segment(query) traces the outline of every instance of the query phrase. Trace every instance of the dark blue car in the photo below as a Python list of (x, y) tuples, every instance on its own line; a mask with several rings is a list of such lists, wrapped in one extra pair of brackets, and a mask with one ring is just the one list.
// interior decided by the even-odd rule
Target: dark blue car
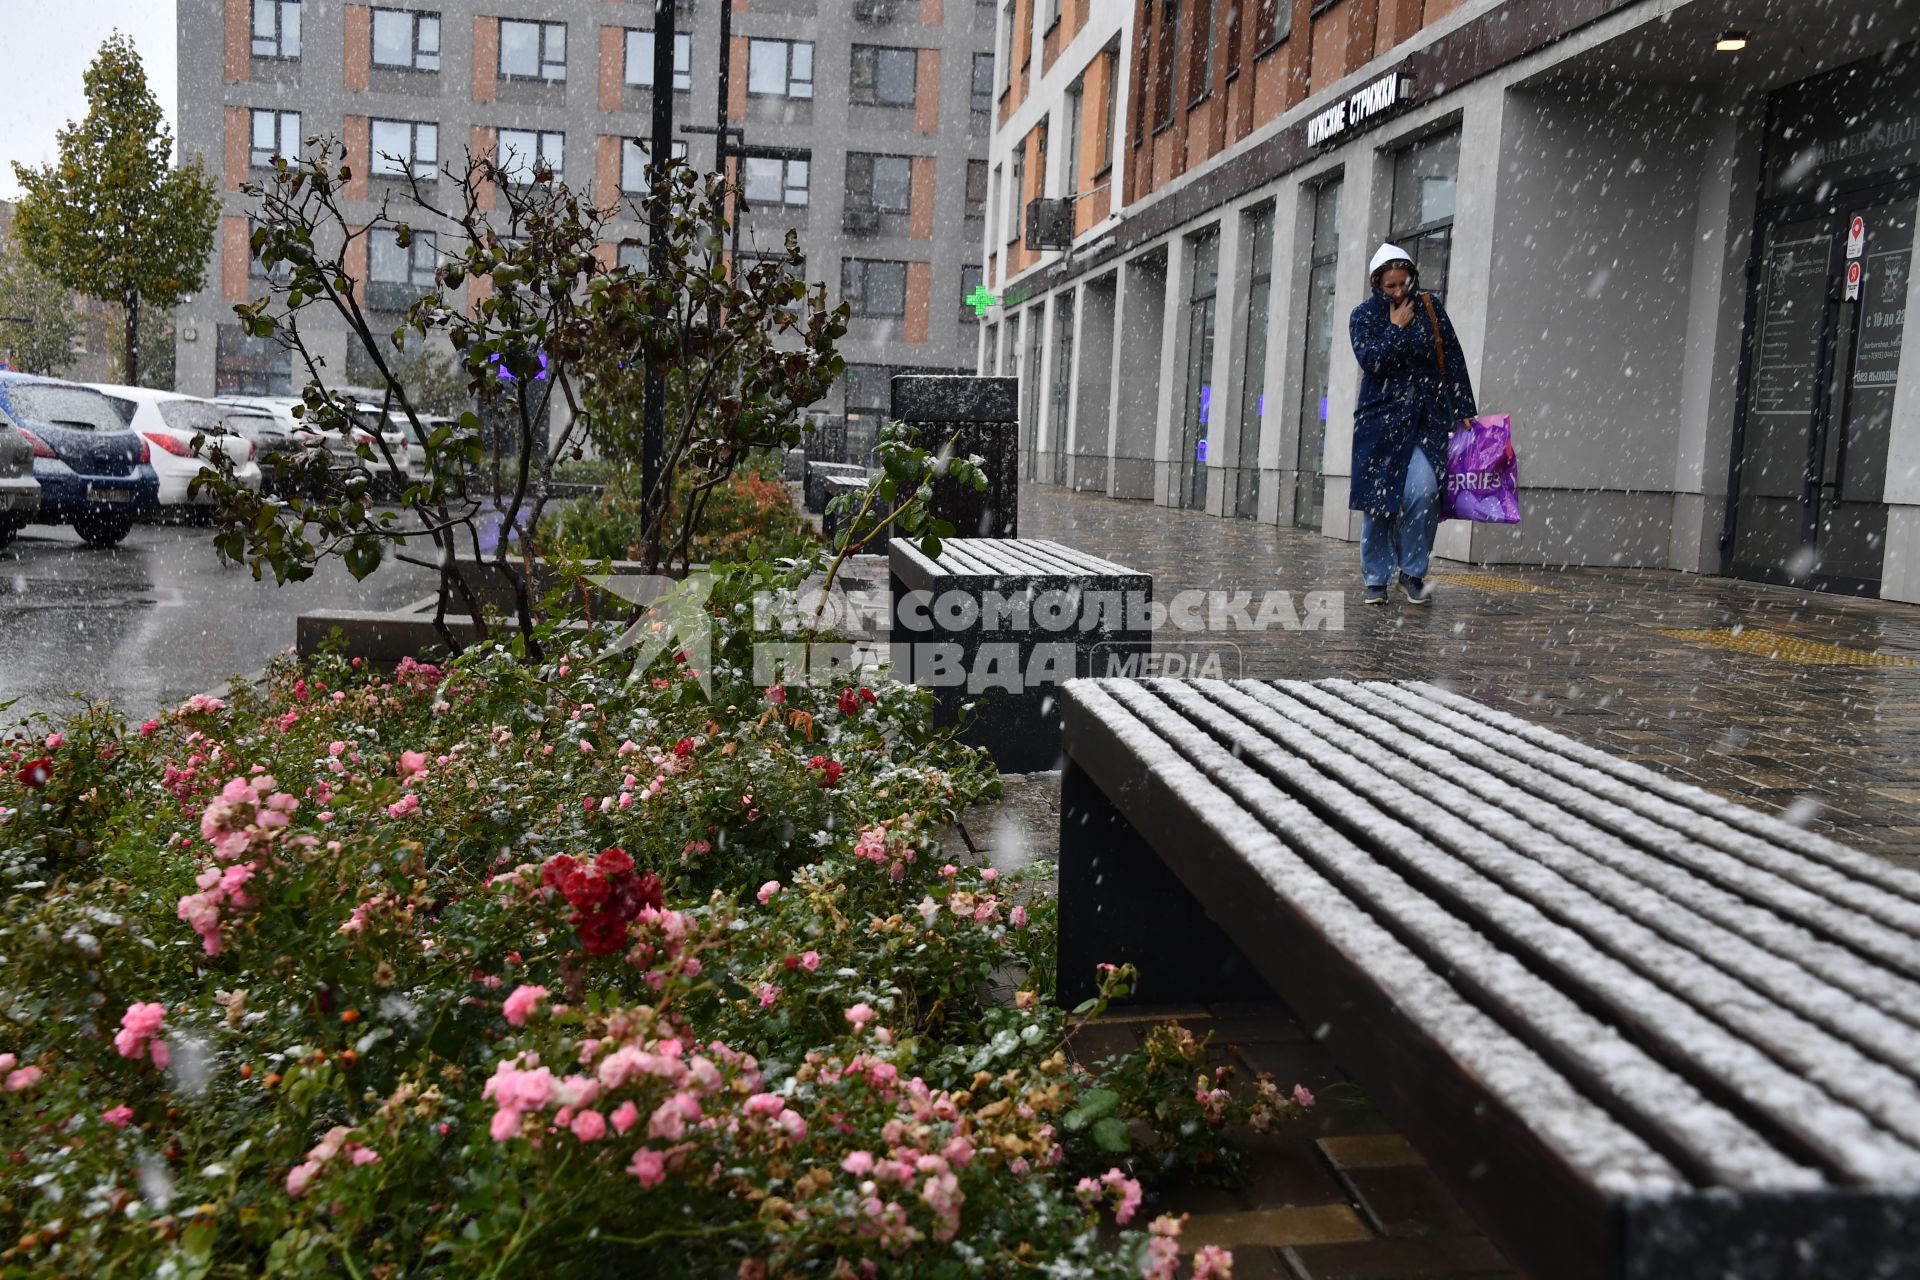
[(125, 537), (137, 516), (158, 506), (158, 483), (146, 442), (128, 427), (106, 396), (89, 388), (58, 380), (0, 371), (0, 406), (34, 448), (33, 473), (41, 488), (40, 506), (33, 518), (38, 523), (70, 523), (83, 540), (94, 546), (113, 546)]

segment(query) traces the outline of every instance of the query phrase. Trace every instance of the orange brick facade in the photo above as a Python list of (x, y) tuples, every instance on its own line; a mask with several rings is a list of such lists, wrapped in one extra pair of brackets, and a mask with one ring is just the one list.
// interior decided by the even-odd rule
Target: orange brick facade
[(343, 8), (343, 88), (349, 92), (365, 92), (369, 85), (372, 55), (371, 32), (371, 8), (365, 5), (349, 4)]
[[(1178, 26), (1166, 22), (1166, 0), (1136, 0), (1134, 29), (1142, 34), (1133, 68), (1128, 119), (1120, 123), (1121, 142), (1127, 154), (1125, 201), (1137, 201), (1278, 118), (1282, 114), (1463, 6), (1466, 0), (1337, 0), (1315, 15), (1314, 0), (1272, 0), (1291, 7), (1291, 25), (1285, 37), (1263, 48), (1258, 0), (1246, 4), (1244, 14), (1235, 0), (1179, 0)], [(1207, 47), (1212, 47), (1211, 76), (1207, 75)]]

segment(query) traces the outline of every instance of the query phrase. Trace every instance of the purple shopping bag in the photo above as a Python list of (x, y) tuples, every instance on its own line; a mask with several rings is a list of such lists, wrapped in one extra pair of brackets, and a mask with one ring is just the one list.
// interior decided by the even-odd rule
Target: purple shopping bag
[(1457, 519), (1488, 523), (1517, 524), (1521, 520), (1517, 491), (1517, 460), (1512, 443), (1509, 414), (1485, 414), (1464, 421), (1450, 438), (1442, 519)]

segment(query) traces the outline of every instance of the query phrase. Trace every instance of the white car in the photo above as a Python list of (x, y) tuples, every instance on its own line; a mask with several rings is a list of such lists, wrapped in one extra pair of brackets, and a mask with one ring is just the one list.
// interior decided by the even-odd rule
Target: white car
[[(217, 499), (209, 489), (190, 495), (189, 486), (197, 475), (214, 469), (211, 459), (213, 449), (221, 449), (231, 462), (235, 479), (252, 490), (260, 489), (263, 475), (255, 458), (256, 445), (226, 425), (222, 408), (206, 400), (166, 391), (109, 384), (89, 384), (107, 396), (129, 427), (150, 445), (152, 464), (159, 481), (160, 507), (212, 504)], [(195, 438), (205, 437), (196, 453)]]

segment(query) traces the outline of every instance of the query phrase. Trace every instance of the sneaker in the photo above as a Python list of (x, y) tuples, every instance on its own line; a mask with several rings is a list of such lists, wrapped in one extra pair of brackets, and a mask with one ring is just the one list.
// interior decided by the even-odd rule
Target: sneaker
[(1388, 588), (1384, 586), (1374, 586), (1370, 585), (1365, 588), (1363, 603), (1371, 605), (1380, 605), (1388, 602)]
[(1431, 604), (1432, 592), (1422, 578), (1411, 577), (1402, 574), (1399, 579), (1401, 587), (1409, 603), (1420, 605)]

